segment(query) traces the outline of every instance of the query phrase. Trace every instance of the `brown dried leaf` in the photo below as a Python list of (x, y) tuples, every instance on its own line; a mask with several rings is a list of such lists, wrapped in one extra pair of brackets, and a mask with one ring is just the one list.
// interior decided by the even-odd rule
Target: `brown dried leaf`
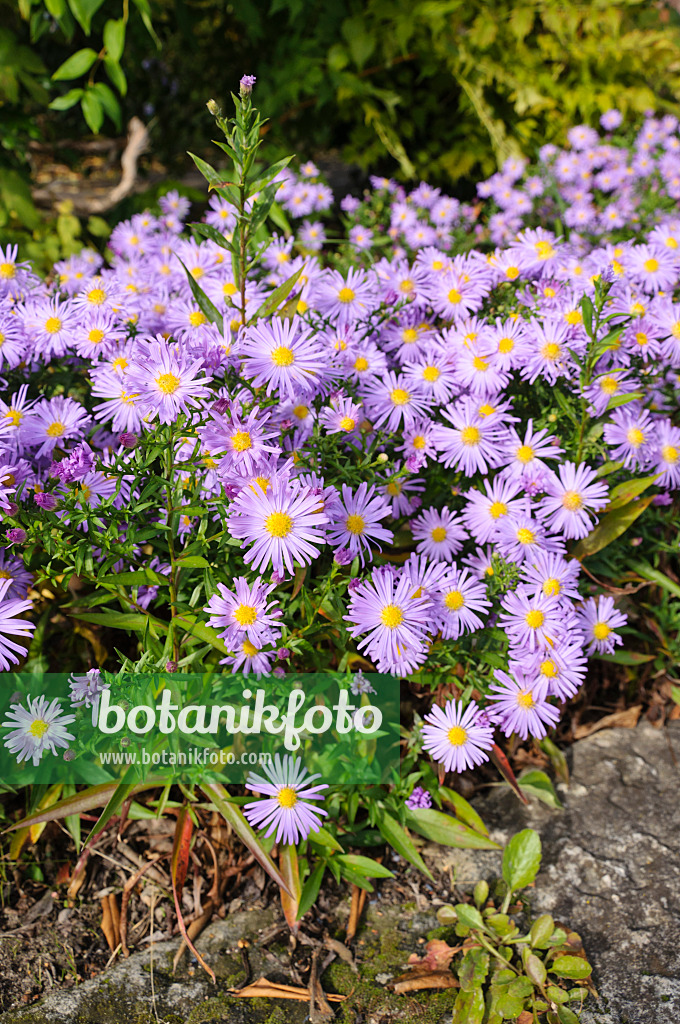
[(428, 942), (426, 946), (426, 955), (422, 958), (413, 953), (409, 958), (408, 963), (411, 965), (418, 965), (425, 969), (433, 972), (445, 970), (449, 967), (452, 959), (456, 952), (461, 950), (462, 946), (451, 947), (444, 941), (440, 939), (436, 939)]
[(437, 989), (441, 990), (459, 987), (459, 982), (449, 970), (432, 971), (426, 970), (422, 971), (417, 968), (393, 980), (390, 986), (396, 994), (402, 994), (429, 989)]
[(619, 727), (624, 728), (633, 728), (636, 726), (642, 710), (642, 705), (636, 705), (634, 706), (605, 716), (594, 723), (589, 723), (578, 726), (573, 732), (574, 739), (581, 739), (603, 729)]

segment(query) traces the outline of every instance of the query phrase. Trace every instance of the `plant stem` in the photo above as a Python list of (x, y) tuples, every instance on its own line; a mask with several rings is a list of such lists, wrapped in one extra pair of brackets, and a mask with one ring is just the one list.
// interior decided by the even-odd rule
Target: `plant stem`
[(169, 591), (171, 620), (170, 627), (170, 634), (173, 646), (173, 661), (179, 662), (181, 653), (175, 623), (177, 616), (178, 569), (175, 551), (175, 539), (173, 521), (174, 512), (173, 493), (174, 484), (173, 480), (174, 460), (174, 433), (173, 426), (171, 423), (169, 430), (168, 450), (165, 454), (166, 496), (166, 507), (169, 531), (167, 535), (170, 563), (170, 572)]

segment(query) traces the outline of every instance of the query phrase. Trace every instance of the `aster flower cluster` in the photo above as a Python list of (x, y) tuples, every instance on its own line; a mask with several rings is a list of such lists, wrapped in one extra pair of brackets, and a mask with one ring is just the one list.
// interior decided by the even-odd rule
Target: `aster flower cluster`
[[(635, 479), (635, 493), (657, 493), (659, 517), (680, 486), (680, 428), (674, 418), (680, 381), (680, 259), (672, 242), (680, 223), (666, 210), (677, 123), (650, 120), (632, 150), (575, 129), (569, 157), (592, 176), (566, 170), (564, 154), (543, 152), (543, 169), (570, 186), (606, 190), (602, 169), (623, 166), (616, 188), (634, 204), (623, 208), (627, 237), (611, 242), (611, 224), (597, 217), (569, 236), (529, 224), (548, 194), (518, 162), (479, 188), (496, 203), (510, 177), (519, 214), (504, 206), (505, 228), (491, 215), (474, 248), (460, 242), (478, 214), (423, 183), (407, 194), (392, 181), (376, 180), (367, 200), (342, 200), (350, 234), (346, 248), (329, 258), (316, 221), (261, 245), (246, 278), (229, 255), (237, 219), (229, 186), (215, 186), (201, 242), (183, 231), (189, 204), (170, 192), (156, 212), (136, 215), (113, 229), (109, 265), (89, 250), (56, 265), (48, 282), (40, 281), (12, 248), (0, 255), (0, 363), (8, 385), (0, 406), (0, 500), (13, 554), (4, 561), (20, 589), (31, 579), (18, 564), (20, 541), (35, 562), (67, 567), (101, 590), (115, 574), (125, 574), (96, 605), (154, 615), (156, 626), (140, 634), (157, 664), (195, 657), (199, 640), (208, 643), (203, 656), (237, 671), (264, 678), (292, 658), (299, 667), (337, 666), (348, 651), (366, 668), (403, 676), (436, 673), (450, 681), (455, 664), (475, 665), (476, 699), (433, 710), (423, 732), (426, 748), (450, 770), (462, 770), (487, 757), (495, 732), (542, 737), (584, 679), (589, 656), (614, 654), (626, 617), (581, 574), (578, 547)], [(241, 224), (276, 199), (293, 216), (319, 215), (332, 201), (313, 163), (278, 170), (238, 214)], [(300, 780), (283, 768), (260, 789), (279, 802), (279, 787), (294, 794)], [(653, 177), (655, 203), (645, 205), (645, 221), (632, 221), (642, 189), (649, 199)], [(170, 621), (167, 644), (157, 635), (157, 624)], [(384, 223), (363, 223), (380, 207)]]

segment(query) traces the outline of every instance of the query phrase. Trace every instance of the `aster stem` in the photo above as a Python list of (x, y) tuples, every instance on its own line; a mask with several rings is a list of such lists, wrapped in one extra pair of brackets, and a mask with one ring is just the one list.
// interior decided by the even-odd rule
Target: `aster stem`
[(168, 525), (168, 545), (170, 564), (169, 597), (171, 619), (170, 632), (173, 648), (173, 661), (177, 663), (180, 659), (180, 647), (175, 624), (178, 613), (177, 606), (177, 580), (178, 570), (175, 552), (175, 539), (173, 518), (175, 514), (173, 498), (174, 444), (174, 433), (173, 426), (171, 423), (169, 430), (168, 448), (166, 454), (166, 505)]

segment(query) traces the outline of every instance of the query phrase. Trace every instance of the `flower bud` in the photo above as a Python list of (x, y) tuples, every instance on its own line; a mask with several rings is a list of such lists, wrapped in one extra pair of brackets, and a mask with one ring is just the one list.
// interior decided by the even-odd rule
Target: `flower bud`
[(7, 532), (7, 540), (11, 543), (22, 543), (26, 540), (27, 534), (25, 530), (21, 528), (13, 528)]
[(64, 761), (69, 762), (74, 760), (76, 756), (74, 751), (70, 749), (64, 750), (63, 759)]
[(177, 672), (178, 668), (178, 662), (171, 660), (166, 663), (165, 669), (169, 673), (173, 673)]
[(42, 492), (36, 492), (34, 496), (35, 503), (41, 508), (47, 511), (53, 511), (58, 506), (58, 500), (54, 495)]
[(206, 105), (209, 112), (212, 116), (217, 117), (220, 115), (220, 107), (214, 99), (210, 99)]
[(212, 411), (218, 415), (222, 415), (228, 411), (229, 407), (229, 402), (227, 398), (221, 397), (214, 402), (212, 407)]
[(2, 506), (0, 506), (1, 511), (5, 514), (10, 517), (15, 516), (19, 509), (18, 503), (8, 501)]
[(132, 432), (124, 432), (120, 434), (118, 439), (120, 444), (125, 448), (134, 449), (138, 443), (138, 436)]
[(379, 464), (385, 464), (388, 460), (388, 455), (385, 453), (379, 453), (376, 460)]
[(256, 81), (256, 76), (244, 75), (240, 81), (240, 94), (242, 98), (248, 97), (251, 95), (253, 87)]

